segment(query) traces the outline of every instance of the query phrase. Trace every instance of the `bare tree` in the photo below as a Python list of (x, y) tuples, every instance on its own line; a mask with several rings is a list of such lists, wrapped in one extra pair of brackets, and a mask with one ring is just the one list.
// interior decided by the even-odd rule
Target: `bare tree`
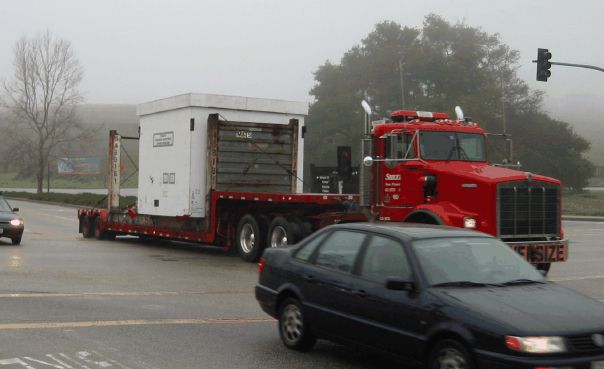
[(11, 111), (14, 119), (12, 132), (15, 149), (13, 152), (19, 152), (22, 158), (31, 157), (35, 168), (38, 194), (42, 192), (46, 169), (51, 152), (59, 145), (82, 138), (83, 132), (78, 121), (75, 108), (83, 99), (78, 88), (83, 76), (82, 68), (75, 56), (70, 42), (56, 38), (48, 31), (29, 39), (23, 36), (14, 46), (14, 75), (12, 80), (4, 82), (5, 104)]

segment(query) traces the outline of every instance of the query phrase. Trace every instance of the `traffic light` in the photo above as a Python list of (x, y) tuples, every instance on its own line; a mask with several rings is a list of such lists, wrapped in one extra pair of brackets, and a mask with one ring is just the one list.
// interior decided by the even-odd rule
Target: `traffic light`
[(551, 70), (550, 72), (551, 64), (549, 61), (552, 57), (552, 54), (546, 49), (538, 48), (537, 62), (536, 60), (537, 66), (537, 73), (536, 77), (537, 81), (541, 81), (546, 82), (551, 75)]
[(349, 179), (352, 174), (352, 168), (351, 157), (352, 159), (351, 150), (351, 146), (337, 146), (337, 171), (341, 178)]

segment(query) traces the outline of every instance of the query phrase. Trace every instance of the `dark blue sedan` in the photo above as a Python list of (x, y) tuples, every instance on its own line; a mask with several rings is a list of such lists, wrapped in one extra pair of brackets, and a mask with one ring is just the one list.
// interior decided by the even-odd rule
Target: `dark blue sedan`
[(280, 336), (286, 347), (299, 350), (311, 349), (317, 337), (360, 346), (403, 358), (409, 363), (425, 365), (431, 369), (497, 369), (502, 368), (529, 369), (604, 369), (604, 304), (568, 289), (546, 281), (543, 276), (509, 247), (491, 236), (462, 229), (433, 226), (357, 223), (327, 227), (292, 248), (267, 248), (259, 264), (260, 278), (256, 288), (256, 297), (264, 311), (278, 319)]

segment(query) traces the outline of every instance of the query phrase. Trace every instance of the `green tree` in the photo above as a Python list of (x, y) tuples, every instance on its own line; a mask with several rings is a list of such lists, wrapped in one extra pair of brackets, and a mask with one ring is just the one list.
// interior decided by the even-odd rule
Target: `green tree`
[[(530, 90), (527, 84), (517, 77), (519, 53), (501, 42), (500, 37), (462, 23), (451, 24), (433, 13), (425, 17), (422, 29), (407, 28), (390, 21), (379, 23), (365, 39), (345, 53), (338, 65), (328, 61), (315, 71), (315, 85), (309, 92), (315, 97), (307, 121), (306, 147), (313, 148), (306, 153), (306, 164), (335, 165), (337, 145), (351, 145), (354, 153), (359, 153), (359, 143), (363, 130), (363, 113), (359, 103), (364, 98), (374, 107), (377, 116), (388, 116), (391, 111), (401, 109), (452, 112), (457, 104), (490, 132), (497, 133), (505, 130), (514, 134), (516, 157), (526, 165), (523, 169), (555, 176), (574, 188), (583, 187), (592, 170), (590, 163), (581, 156), (590, 145), (575, 133), (567, 123), (552, 120), (541, 110), (542, 92)], [(553, 169), (551, 157), (564, 158), (564, 168)], [(537, 159), (545, 153), (549, 153), (549, 162)], [(545, 140), (542, 136), (544, 131), (552, 138)], [(401, 73), (404, 79), (401, 87)]]

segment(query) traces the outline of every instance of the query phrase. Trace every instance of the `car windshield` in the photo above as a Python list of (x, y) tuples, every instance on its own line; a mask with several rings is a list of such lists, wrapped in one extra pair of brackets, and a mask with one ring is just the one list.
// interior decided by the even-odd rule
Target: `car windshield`
[(0, 212), (12, 212), (12, 210), (10, 206), (6, 200), (4, 198), (0, 197)]
[(491, 238), (469, 237), (456, 237), (454, 238), (437, 238), (414, 241), (412, 244), (424, 274), (430, 285), (459, 285), (468, 286), (486, 284), (506, 285), (521, 283), (543, 282), (544, 278), (533, 266), (526, 262), (523, 258), (501, 241)]
[(422, 131), (420, 134), (420, 151), (422, 159), (431, 160), (448, 160), (471, 161), (486, 161), (485, 142), (483, 134), (442, 131)]

